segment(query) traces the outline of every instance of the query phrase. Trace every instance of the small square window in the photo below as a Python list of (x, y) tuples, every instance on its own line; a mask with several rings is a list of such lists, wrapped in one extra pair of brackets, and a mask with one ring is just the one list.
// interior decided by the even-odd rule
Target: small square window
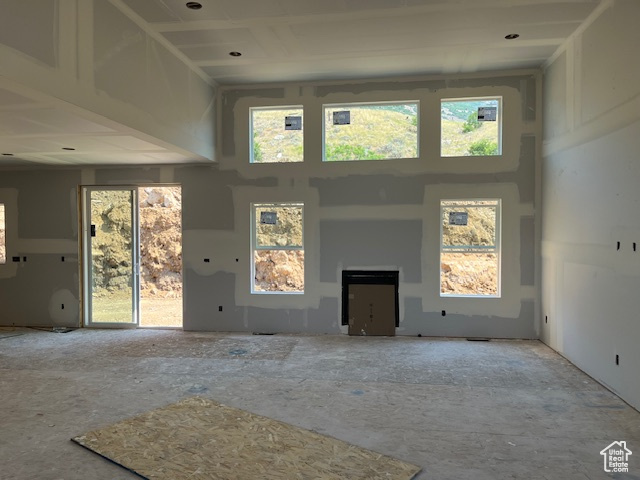
[(413, 158), (419, 157), (418, 142), (419, 102), (404, 102), (400, 103), (380, 102), (381, 103), (337, 104), (324, 106), (324, 136), (323, 157), (324, 161), (380, 160), (388, 159)]
[(252, 293), (304, 293), (304, 250), (303, 217), (304, 206), (300, 203), (263, 203), (253, 205), (252, 209), (253, 237), (252, 245), (253, 255), (253, 270)]
[(449, 99), (441, 101), (441, 157), (472, 156), (489, 156), (502, 155), (502, 138), (501, 134), (502, 104), (501, 98), (494, 97), (490, 98), (479, 98)]
[(250, 163), (285, 163), (300, 162), (304, 160), (303, 141), (304, 137), (303, 128), (303, 109), (300, 105), (291, 107), (259, 108), (250, 108)]
[(488, 199), (486, 200), (442, 200), (440, 205), (441, 219), (440, 278), (440, 296), (500, 297), (500, 200)]
[(0, 264), (6, 264), (6, 242), (5, 221), (5, 208), (4, 204), (0, 204)]

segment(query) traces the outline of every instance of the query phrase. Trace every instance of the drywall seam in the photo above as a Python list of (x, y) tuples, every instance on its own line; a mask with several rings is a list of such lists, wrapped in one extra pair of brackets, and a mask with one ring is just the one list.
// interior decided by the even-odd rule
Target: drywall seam
[[(609, 269), (620, 275), (633, 277), (640, 276), (640, 253), (633, 252), (633, 243), (640, 239), (640, 229), (614, 229), (611, 233), (611, 241), (609, 245), (595, 244), (578, 244), (562, 242), (543, 241), (541, 252), (543, 258), (556, 260), (560, 259), (564, 262), (587, 265)], [(621, 243), (621, 250), (617, 250), (617, 241)]]
[(600, 138), (629, 126), (640, 120), (640, 94), (625, 103), (615, 107), (590, 122), (581, 125), (572, 132), (556, 137), (551, 140), (545, 140), (543, 144), (543, 156), (547, 157), (561, 152), (571, 148), (587, 144)]
[(78, 244), (77, 240), (56, 239), (27, 239), (19, 238), (17, 241), (17, 251), (22, 254), (65, 254), (76, 255), (78, 250)]
[(548, 68), (563, 52), (567, 50), (569, 45), (598, 19), (606, 10), (614, 5), (614, 0), (601, 0), (601, 2), (594, 10), (565, 41), (562, 45), (559, 46), (556, 50), (543, 64), (543, 69)]
[(91, 168), (86, 167), (81, 169), (80, 173), (80, 177), (81, 185), (94, 185), (96, 182), (96, 168)]
[[(537, 292), (536, 287), (529, 285), (520, 285), (520, 300), (525, 301), (531, 301), (531, 300), (535, 301), (539, 298)], [(536, 332), (538, 334), (540, 333)]]
[(78, 39), (76, 32), (76, 24), (78, 21), (78, 15), (77, 10), (79, 2), (57, 1), (56, 8), (58, 28), (57, 27), (58, 42), (56, 52), (58, 68), (73, 78), (78, 77), (78, 56), (77, 54), (80, 50), (77, 43)]
[[(304, 81), (286, 82), (278, 83), (278, 87), (286, 87), (291, 86), (305, 90), (320, 87), (351, 85), (360, 85), (364, 84), (374, 86), (381, 83), (387, 83), (390, 81), (386, 78), (358, 78), (360, 79), (340, 80), (312, 81)], [(441, 74), (413, 76), (415, 75), (394, 77), (394, 83), (411, 82), (420, 82), (457, 81), (480, 79), (487, 79), (487, 72), (477, 72), (473, 73), (460, 73), (453, 75)], [(510, 77), (528, 76), (535, 75), (539, 69), (513, 69), (511, 70), (498, 70), (490, 72), (491, 77), (501, 78)], [(248, 83), (250, 84), (232, 85), (219, 85), (220, 92), (235, 91), (243, 91), (259, 89), (265, 87), (265, 83)], [(157, 29), (162, 28), (162, 24), (156, 24)], [(179, 29), (182, 30), (184, 26), (180, 25)]]
[(576, 54), (576, 40), (574, 37), (567, 45), (565, 57), (565, 93), (564, 104), (566, 123), (566, 132), (570, 133), (574, 131), (576, 127), (576, 118), (577, 110), (576, 101), (579, 97), (578, 91), (581, 87), (577, 84), (582, 81), (579, 76), (576, 79), (576, 64), (575, 60)]
[[(542, 121), (536, 122), (535, 139), (535, 157), (534, 198), (534, 203), (531, 207), (531, 213), (534, 217), (534, 286), (535, 290), (534, 295), (534, 327), (537, 337), (540, 337), (542, 325), (542, 261), (540, 249), (542, 238), (542, 156), (543, 130), (543, 125)], [(544, 97), (543, 88), (543, 74), (540, 70), (536, 76), (536, 115), (538, 119), (542, 117)], [(538, 206), (538, 215), (533, 215), (536, 211), (536, 206)]]
[(535, 207), (533, 203), (522, 203), (519, 207), (519, 215), (522, 217), (535, 217), (536, 211)]
[(163, 35), (154, 29), (150, 28), (150, 24), (143, 19), (127, 5), (121, 0), (108, 0), (113, 5), (132, 21), (148, 35), (169, 51), (204, 81), (213, 87), (217, 87), (217, 83), (212, 79), (199, 67), (194, 63), (181, 51), (174, 45)]
[(423, 205), (379, 205), (374, 206), (353, 206), (319, 207), (319, 220), (411, 220), (422, 219), (423, 213)]
[(175, 170), (173, 166), (160, 166), (159, 169), (159, 183), (165, 183), (169, 184), (174, 183), (174, 174)]
[(77, 49), (77, 63), (78, 79), (80, 83), (92, 87), (95, 83), (94, 71), (95, 73), (94, 55), (93, 57), (94, 47), (93, 18), (94, 18), (93, 2), (83, 2), (77, 2), (77, 44), (83, 47)]

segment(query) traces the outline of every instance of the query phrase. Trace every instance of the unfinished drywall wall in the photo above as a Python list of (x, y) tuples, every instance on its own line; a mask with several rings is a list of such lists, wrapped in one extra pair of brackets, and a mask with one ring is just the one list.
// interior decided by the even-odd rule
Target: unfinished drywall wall
[(214, 121), (215, 113), (215, 90), (204, 74), (180, 58), (157, 38), (146, 32), (137, 22), (134, 14), (107, 1), (77, 1), (38, 2), (37, 8), (20, 0), (5, 0), (2, 4), (2, 15), (0, 19), (0, 84), (27, 97), (34, 96), (59, 108), (86, 115), (102, 124), (104, 119), (130, 128), (155, 141), (175, 147), (195, 160), (214, 159), (215, 153)]
[[(29, 256), (27, 263), (0, 265), (3, 314), (0, 324), (79, 325), (82, 321), (79, 307), (60, 313), (59, 304), (81, 297), (77, 258), (78, 235), (76, 186), (85, 185), (181, 184), (183, 196), (184, 329), (213, 331), (347, 333), (347, 327), (341, 325), (341, 270), (399, 270), (400, 335), (432, 335), (534, 338), (539, 334), (535, 319), (538, 300), (535, 251), (538, 221), (536, 177), (540, 121), (535, 110), (537, 72), (513, 72), (490, 76), (449, 79), (394, 80), (221, 90), (219, 97), (220, 166), (94, 167), (47, 170), (4, 170), (1, 177), (0, 188), (16, 190), (18, 254)], [(439, 297), (440, 200), (444, 198), (498, 198), (502, 200), (502, 294), (500, 298)], [(322, 162), (322, 104), (326, 103), (412, 99), (420, 102), (420, 158), (379, 161)], [(251, 294), (251, 204), (263, 202), (304, 202), (305, 294)], [(445, 98), (490, 96), (501, 95), (504, 103), (503, 156), (441, 158), (439, 140), (440, 99)], [(249, 107), (292, 104), (305, 106), (305, 161), (298, 164), (249, 164)], [(42, 218), (44, 204), (56, 205), (54, 211), (47, 209), (52, 218)], [(73, 263), (61, 263), (62, 254), (71, 256)], [(38, 294), (31, 297), (29, 285), (37, 285)]]
[(637, 213), (640, 202), (638, 153), (640, 148), (640, 68), (635, 47), (640, 44), (640, 32), (632, 25), (640, 16), (640, 3), (630, 0), (616, 0), (606, 3), (565, 46), (545, 70), (545, 97), (544, 101), (545, 145), (543, 168), (543, 253), (542, 339), (592, 376), (618, 393), (635, 407), (640, 407), (640, 350), (636, 347), (640, 336), (638, 288), (640, 284), (640, 219)]
[[(249, 326), (259, 312), (273, 319), (265, 324), (286, 331), (310, 331), (311, 326), (304, 319), (296, 326), (294, 309), (304, 313), (323, 311), (326, 332), (347, 331), (340, 325), (341, 271), (345, 269), (396, 270), (400, 272), (400, 326), (397, 334), (498, 336), (536, 338), (540, 329), (534, 318), (537, 308), (536, 248), (539, 223), (534, 211), (539, 193), (536, 178), (541, 126), (537, 112), (539, 84), (535, 73), (518, 73), (480, 78), (434, 79), (375, 81), (338, 84), (221, 88), (219, 120), (221, 172), (236, 172), (242, 179), (276, 179), (276, 186), (233, 186), (234, 232), (198, 231), (189, 235), (221, 245), (228, 245), (233, 257), (250, 247), (250, 203), (270, 201), (305, 201), (305, 295), (254, 295), (250, 294), (251, 263), (243, 264), (236, 276), (234, 304), (246, 308), (242, 320)], [(469, 197), (503, 199), (502, 297), (497, 299), (467, 298), (441, 298), (439, 292), (439, 199)], [(419, 158), (381, 161), (322, 162), (322, 104), (375, 101), (420, 101)], [(495, 158), (442, 158), (439, 151), (440, 99), (502, 95), (505, 107), (503, 156)], [(304, 109), (304, 163), (249, 164), (249, 108), (302, 105)], [(235, 262), (222, 259), (218, 266), (199, 267), (201, 275), (216, 276), (222, 271), (230, 273)], [(205, 320), (194, 320), (194, 328), (204, 328)], [(442, 317), (441, 310), (451, 312)]]

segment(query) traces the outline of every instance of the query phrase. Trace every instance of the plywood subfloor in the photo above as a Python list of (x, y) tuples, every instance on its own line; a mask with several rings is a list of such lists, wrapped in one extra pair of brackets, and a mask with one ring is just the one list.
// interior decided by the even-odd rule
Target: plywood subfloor
[(223, 405), (201, 397), (191, 397), (176, 403), (74, 438), (75, 442), (148, 479), (180, 480), (185, 479), (263, 480), (274, 479), (377, 480), (410, 480), (420, 471), (420, 467), (322, 435), (242, 410)]

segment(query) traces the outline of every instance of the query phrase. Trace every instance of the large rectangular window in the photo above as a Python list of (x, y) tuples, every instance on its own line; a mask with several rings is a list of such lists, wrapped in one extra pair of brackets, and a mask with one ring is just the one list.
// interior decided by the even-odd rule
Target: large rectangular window
[(418, 142), (419, 102), (385, 103), (336, 104), (324, 106), (324, 136), (323, 157), (324, 161), (381, 160), (386, 159), (415, 158), (419, 156)]
[(440, 296), (461, 296), (500, 297), (500, 199), (466, 200), (442, 200), (440, 205), (441, 219), (440, 279)]
[(502, 119), (502, 102), (500, 97), (447, 99), (441, 101), (441, 157), (470, 156), (488, 156), (501, 155), (502, 151), (501, 125)]
[(281, 163), (302, 162), (304, 158), (303, 145), (303, 110), (302, 106), (286, 107), (250, 108), (250, 163)]
[(269, 292), (304, 293), (304, 242), (303, 225), (304, 207), (302, 203), (262, 203), (252, 205), (252, 231), (253, 268), (252, 293)]
[(4, 204), (0, 204), (0, 264), (6, 264), (6, 243), (5, 222), (5, 208)]

